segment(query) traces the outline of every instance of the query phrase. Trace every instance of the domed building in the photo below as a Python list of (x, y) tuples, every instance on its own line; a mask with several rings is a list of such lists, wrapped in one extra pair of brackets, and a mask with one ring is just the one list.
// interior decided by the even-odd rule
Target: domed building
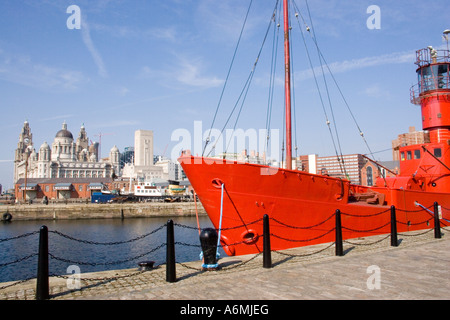
[[(22, 189), (24, 189), (26, 178), (28, 181), (26, 191), (27, 198), (39, 197), (38, 190), (28, 190), (35, 188), (41, 190), (36, 183), (37, 179), (41, 179), (41, 184), (45, 184), (43, 178), (48, 185), (52, 181), (59, 185), (52, 188), (57, 191), (56, 198), (69, 198), (76, 197), (72, 191), (82, 191), (82, 185), (74, 187), (74, 183), (83, 183), (92, 182), (91, 185), (95, 184), (99, 185), (103, 181), (110, 181), (112, 176), (118, 176), (120, 173), (120, 167), (119, 163), (120, 155), (118, 148), (115, 146), (111, 149), (108, 161), (99, 161), (99, 145), (97, 142), (89, 144), (89, 140), (85, 128), (84, 123), (81, 127), (78, 137), (75, 141), (73, 135), (69, 130), (65, 121), (62, 125), (62, 129), (57, 132), (51, 146), (45, 141), (40, 147), (38, 152), (35, 151), (33, 144), (31, 130), (28, 121), (25, 121), (22, 131), (19, 137), (19, 142), (15, 154), (14, 178), (15, 184), (22, 183)], [(34, 184), (28, 185), (34, 180)], [(32, 191), (37, 191), (34, 195)], [(94, 187), (88, 189), (94, 190)]]
[(50, 160), (55, 161), (73, 162), (78, 160), (76, 154), (76, 145), (73, 140), (73, 136), (71, 132), (67, 130), (67, 124), (64, 122), (62, 126), (62, 129), (57, 132), (52, 145), (52, 156)]

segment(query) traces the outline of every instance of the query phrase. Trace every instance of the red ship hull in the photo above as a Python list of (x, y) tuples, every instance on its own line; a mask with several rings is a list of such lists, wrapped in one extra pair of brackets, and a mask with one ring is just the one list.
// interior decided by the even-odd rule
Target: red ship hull
[(353, 185), (348, 180), (302, 171), (292, 170), (291, 110), (289, 25), (288, 0), (283, 0), (285, 59), (285, 110), (286, 146), (285, 169), (213, 158), (193, 157), (187, 152), (182, 154), (179, 161), (212, 222), (221, 234), (220, 240), (227, 254), (238, 255), (263, 252), (263, 216), (268, 215), (270, 220), (271, 250), (278, 250), (335, 241), (335, 220), (337, 209), (341, 212), (342, 233), (343, 239), (348, 239), (389, 233), (391, 229), (391, 208), (395, 207), (397, 231), (402, 232), (434, 228), (434, 210), (441, 212), (440, 224), (446, 226), (450, 216), (450, 55), (448, 50), (436, 50), (431, 47), (417, 51), (416, 60), (419, 83), (411, 89), (411, 101), (422, 106), (422, 127), (429, 133), (429, 140), (421, 143), (403, 143), (399, 146), (400, 172), (393, 177), (378, 178), (375, 187)]
[[(442, 226), (448, 225), (445, 219), (450, 219), (450, 195), (446, 193), (428, 192), (388, 187), (368, 187), (352, 185), (349, 181), (300, 171), (277, 168), (254, 164), (234, 162), (220, 159), (196, 157), (183, 155), (179, 161), (216, 229), (221, 226), (221, 243), (227, 255), (239, 255), (263, 252), (263, 217), (266, 213), (270, 219), (271, 247), (274, 251), (335, 241), (335, 213), (338, 208), (341, 212), (343, 240), (348, 239), (390, 233), (390, 211), (392, 205), (396, 207), (397, 231), (402, 232), (433, 228), (433, 204), (437, 201), (442, 211)], [(378, 198), (375, 204), (369, 204), (365, 199), (373, 197)]]

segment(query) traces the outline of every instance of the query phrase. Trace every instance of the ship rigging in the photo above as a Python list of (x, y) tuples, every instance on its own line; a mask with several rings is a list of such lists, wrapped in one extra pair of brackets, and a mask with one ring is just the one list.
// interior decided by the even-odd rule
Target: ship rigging
[[(302, 171), (292, 167), (292, 114), (295, 114), (292, 80), (291, 28), (289, 17), (289, 8), (296, 8), (295, 1), (277, 1), (270, 19), (269, 28), (283, 17), (283, 23), (276, 23), (284, 28), (284, 105), (283, 112), (286, 149), (283, 168), (208, 157), (214, 146), (208, 152), (207, 147), (211, 142), (209, 135), (202, 156), (193, 156), (187, 151), (182, 154), (179, 160), (197, 195), (215, 227), (220, 230), (220, 241), (227, 255), (236, 255), (262, 252), (263, 215), (268, 215), (272, 220), (271, 233), (281, 235), (271, 239), (273, 250), (330, 242), (334, 241), (334, 223), (331, 218), (335, 212), (342, 212), (343, 235), (345, 239), (389, 233), (389, 220), (386, 216), (392, 208), (397, 209), (398, 232), (429, 229), (430, 208), (439, 207), (442, 212), (441, 223), (447, 225), (450, 218), (450, 109), (450, 88), (449, 81), (450, 59), (449, 51), (426, 48), (417, 51), (416, 59), (418, 84), (411, 88), (411, 101), (421, 107), (423, 129), (430, 133), (430, 142), (401, 147), (399, 151), (401, 156), (399, 175), (392, 177), (380, 177), (372, 187), (352, 183), (349, 179)], [(231, 113), (237, 112), (235, 127), (240, 114), (263, 47), (267, 40), (268, 28), (254, 65)], [(312, 36), (317, 51), (323, 77), (326, 68), (333, 80), (337, 84), (318, 46), (311, 20), (309, 26), (297, 11), (294, 18), (301, 20), (308, 34)], [(337, 131), (333, 106), (327, 89), (330, 114), (329, 118), (321, 93), (321, 103), (329, 132)], [(336, 134), (332, 140), (337, 155), (344, 171), (341, 142)], [(340, 89), (338, 89), (370, 154), (373, 154)], [(272, 113), (273, 96), (269, 97), (268, 114)], [(225, 87), (224, 87), (213, 120), (214, 124)], [(273, 86), (275, 78), (272, 73), (270, 79)], [(252, 0), (247, 13), (246, 20), (251, 8)], [(316, 86), (318, 81), (314, 73)], [(328, 88), (325, 78), (324, 85)]]

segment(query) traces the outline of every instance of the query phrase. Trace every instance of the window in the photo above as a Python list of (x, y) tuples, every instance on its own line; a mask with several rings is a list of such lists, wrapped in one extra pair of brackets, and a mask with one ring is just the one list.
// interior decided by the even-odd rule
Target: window
[(434, 156), (439, 158), (443, 155), (441, 153), (441, 149), (439, 148), (435, 148), (434, 151)]
[(82, 192), (83, 190), (83, 185), (79, 185), (78, 190), (78, 191)]
[(46, 185), (45, 188), (45, 192), (49, 192), (49, 185)]
[(420, 150), (414, 150), (414, 159), (420, 159), (421, 155), (420, 154)]
[(404, 152), (401, 152), (401, 161), (404, 161), (405, 160), (405, 156)]
[(411, 160), (412, 158), (412, 152), (411, 151), (407, 151), (407, 160)]
[(372, 167), (368, 166), (366, 169), (367, 179), (367, 186), (372, 186), (373, 184), (373, 182)]

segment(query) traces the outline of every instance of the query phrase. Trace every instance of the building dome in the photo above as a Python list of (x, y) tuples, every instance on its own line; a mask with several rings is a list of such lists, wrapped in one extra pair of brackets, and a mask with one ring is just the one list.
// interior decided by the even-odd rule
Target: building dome
[(71, 132), (67, 130), (61, 129), (63, 130), (58, 131), (55, 137), (57, 137), (68, 138), (73, 139), (73, 136)]
[(46, 141), (41, 145), (40, 150), (50, 150), (50, 147)]
[(71, 132), (67, 130), (67, 124), (64, 122), (61, 130), (58, 131), (55, 137), (58, 138), (58, 137), (65, 138), (69, 138), (73, 140), (73, 136)]

